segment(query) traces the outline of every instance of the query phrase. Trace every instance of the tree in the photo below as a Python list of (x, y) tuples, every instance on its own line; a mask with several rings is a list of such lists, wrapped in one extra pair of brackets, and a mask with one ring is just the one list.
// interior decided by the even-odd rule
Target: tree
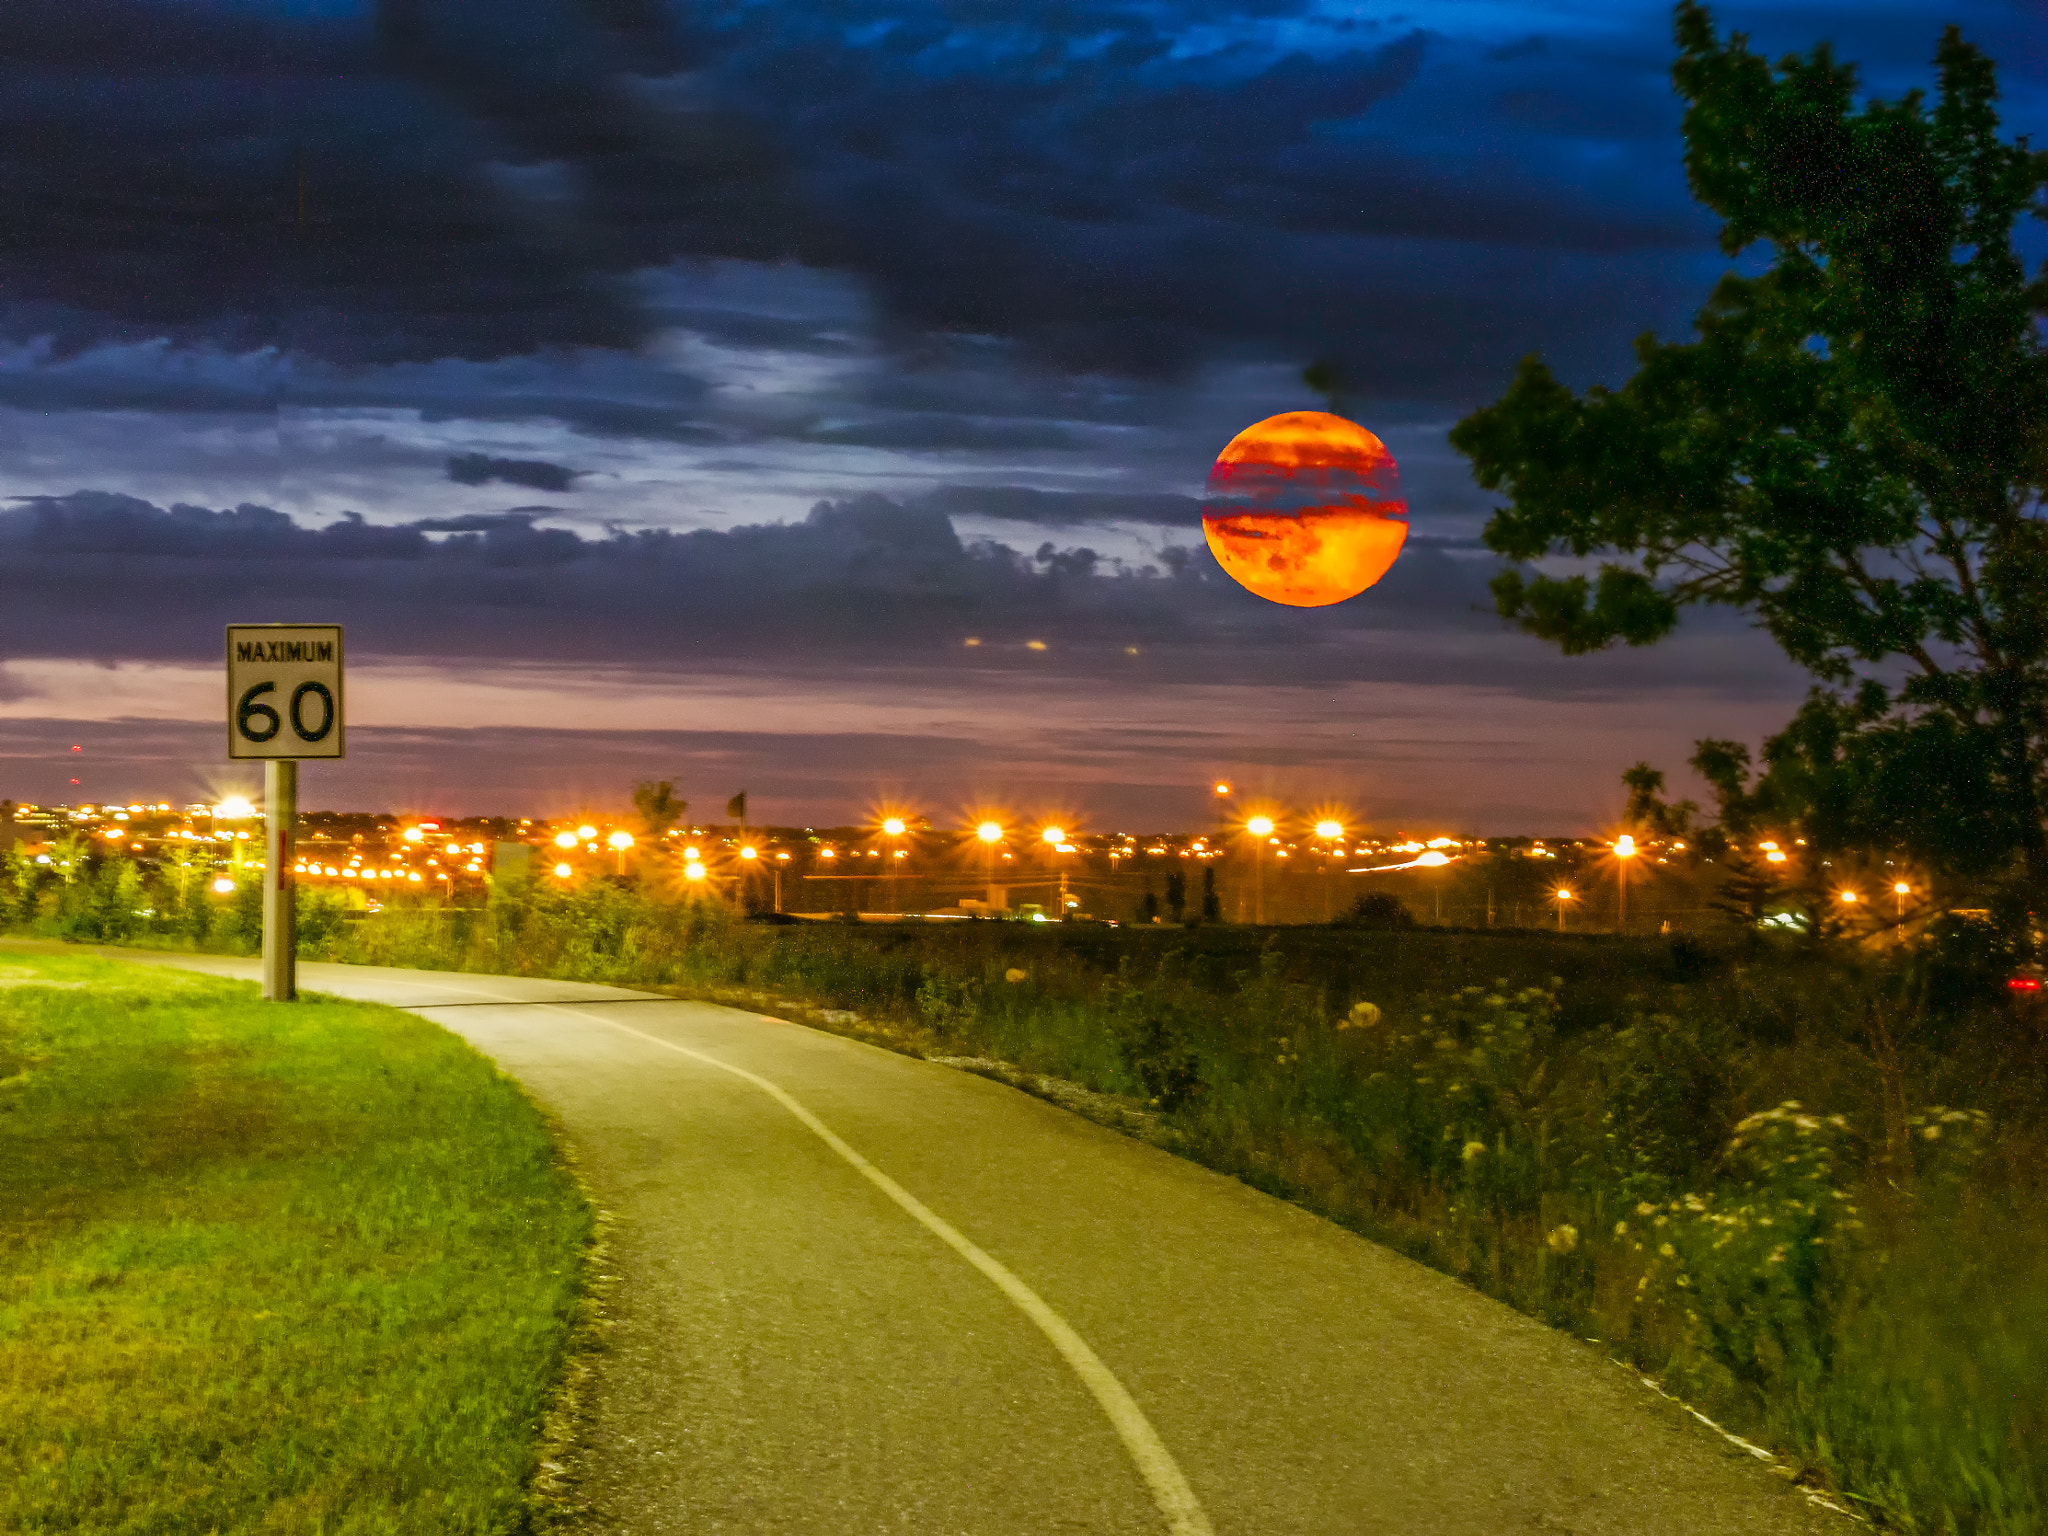
[(1639, 762), (1623, 772), (1622, 779), (1629, 796), (1622, 820), (1628, 827), (1653, 836), (1682, 839), (1691, 835), (1693, 820), (1699, 808), (1692, 800), (1671, 802), (1664, 799), (1665, 775), (1646, 762)]
[(632, 793), (632, 802), (639, 817), (642, 835), (649, 840), (658, 839), (679, 822), (687, 812), (688, 802), (675, 796), (673, 783), (669, 781), (642, 781), (635, 784)]
[(1949, 28), (1937, 50), (1938, 96), (1856, 101), (1856, 73), (1822, 48), (1771, 67), (1737, 34), (1719, 41), (1706, 8), (1687, 0), (1675, 12), (1687, 172), (1694, 196), (1721, 215), (1724, 254), (1765, 246), (1763, 272), (1724, 275), (1696, 319), (1696, 340), (1636, 342), (1637, 372), (1623, 387), (1574, 394), (1532, 356), (1501, 400), (1463, 420), (1450, 436), (1484, 487), (1508, 495), (1485, 529), (1489, 547), (1521, 563), (1558, 555), (1602, 560), (1596, 576), (1502, 573), (1493, 586), (1500, 613), (1570, 654), (1661, 640), (1689, 605), (1711, 603), (1742, 609), (1819, 682), (1793, 726), (1765, 747), (1767, 791), (1786, 813), (1814, 817), (1809, 835), (1904, 849), (1936, 868), (1991, 875), (2019, 867), (2031, 889), (2048, 889), (2043, 770), (2048, 767), (2048, 526), (2041, 515), (2048, 460), (2047, 272), (2029, 280), (2012, 235), (2048, 180), (2048, 157), (1999, 137), (1993, 63)]
[(1187, 893), (1186, 880), (1183, 872), (1172, 868), (1165, 877), (1165, 905), (1173, 921), (1177, 923), (1184, 921)]

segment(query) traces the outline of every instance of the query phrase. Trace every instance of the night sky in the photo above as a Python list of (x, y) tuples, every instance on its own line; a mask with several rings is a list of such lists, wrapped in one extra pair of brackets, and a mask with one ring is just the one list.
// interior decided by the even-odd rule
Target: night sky
[[(836, 824), (891, 798), (946, 823), (983, 804), (1149, 831), (1205, 825), (1212, 776), (1392, 828), (1553, 833), (1602, 827), (1620, 808), (1619, 770), (1643, 756), (1678, 770), (1696, 736), (1762, 737), (1790, 713), (1806, 683), (1732, 613), (1695, 618), (1653, 651), (1564, 659), (1491, 616), (1481, 494), (1444, 436), (1535, 350), (1574, 385), (1625, 379), (1636, 334), (1679, 336), (1725, 262), (1683, 179), (1668, 7), (1620, 0), (1374, 4), (1100, 0), (693, 4), (638, 0), (8, 0), (0, 50), (0, 795), (40, 801), (213, 796), (251, 781), (224, 761), (220, 626), (288, 619), (350, 626), (350, 759), (305, 770), (305, 805), (534, 815), (616, 805), (634, 778), (672, 777), (704, 816), (745, 788), (755, 821)], [(1222, 444), (1263, 416), (1324, 405), (1299, 378), (1320, 357), (1351, 381), (1342, 405), (1400, 458), (1413, 533), (1391, 576), (1330, 609), (1281, 609), (1229, 584), (1202, 546), (1198, 495)], [(1941, 25), (1954, 20), (2000, 64), (2008, 130), (2048, 138), (2048, 31), (2034, 2), (1856, 3), (1718, 7), (1772, 57), (1826, 39), (1884, 96), (1926, 84)]]

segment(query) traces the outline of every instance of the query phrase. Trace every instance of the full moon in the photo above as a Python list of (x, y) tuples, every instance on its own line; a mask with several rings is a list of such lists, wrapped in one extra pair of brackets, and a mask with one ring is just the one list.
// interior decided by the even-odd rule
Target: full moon
[(1407, 508), (1398, 495), (1397, 465), (1383, 443), (1369, 430), (1334, 414), (1302, 410), (1270, 417), (1238, 433), (1221, 452), (1208, 477), (1202, 520), (1209, 548), (1227, 573), (1248, 590), (1275, 603), (1303, 607), (1327, 606), (1352, 598), (1379, 580), (1397, 559), (1407, 535)]

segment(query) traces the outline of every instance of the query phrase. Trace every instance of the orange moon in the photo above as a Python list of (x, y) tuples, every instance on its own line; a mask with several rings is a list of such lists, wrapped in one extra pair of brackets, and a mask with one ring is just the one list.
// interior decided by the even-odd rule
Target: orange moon
[(1246, 429), (1228, 442), (1209, 474), (1202, 521), (1209, 548), (1228, 574), (1247, 590), (1276, 603), (1301, 607), (1327, 606), (1349, 599), (1376, 583), (1397, 559), (1407, 536), (1407, 507), (1398, 494), (1398, 470), (1392, 455), (1373, 433), (1339, 415), (1304, 410), (1273, 416)]

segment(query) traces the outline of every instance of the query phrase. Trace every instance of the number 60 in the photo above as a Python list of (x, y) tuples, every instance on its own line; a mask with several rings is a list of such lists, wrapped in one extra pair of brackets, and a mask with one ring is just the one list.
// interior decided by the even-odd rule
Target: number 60
[[(300, 739), (309, 743), (319, 742), (330, 734), (336, 721), (333, 694), (322, 682), (308, 681), (298, 685), (290, 698), (288, 710), (294, 730)], [(240, 698), (236, 711), (236, 728), (244, 739), (257, 743), (267, 743), (277, 736), (283, 723), (276, 709), (259, 701), (264, 696), (275, 692), (276, 683), (267, 681), (252, 685)], [(304, 717), (305, 702), (310, 697), (320, 700), (321, 712), (317, 726), (309, 726)]]

